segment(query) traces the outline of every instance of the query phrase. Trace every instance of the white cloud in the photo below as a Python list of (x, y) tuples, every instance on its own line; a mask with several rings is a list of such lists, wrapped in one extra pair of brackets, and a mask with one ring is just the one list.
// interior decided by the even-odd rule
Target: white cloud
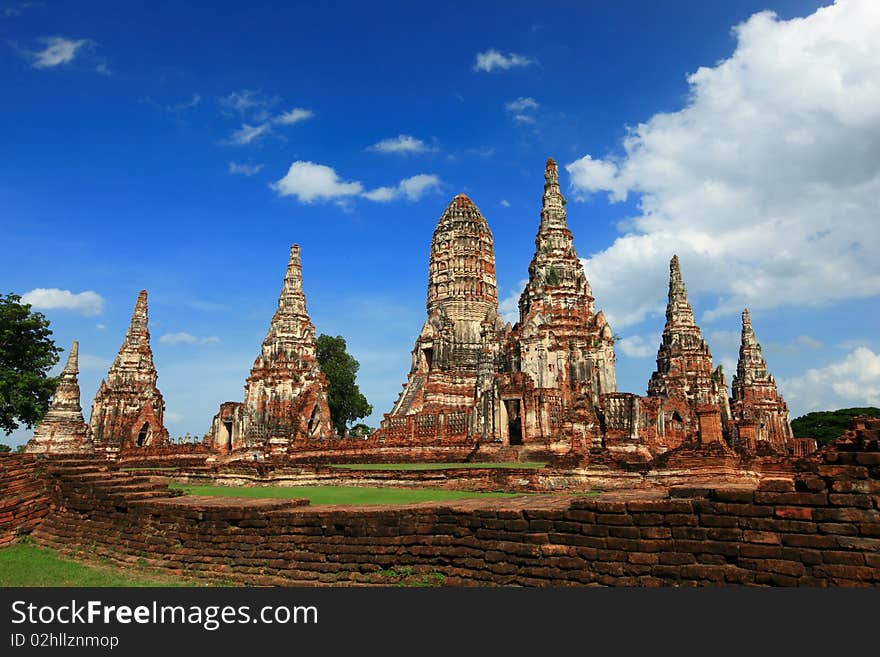
[(31, 53), (33, 60), (32, 67), (39, 68), (52, 68), (73, 61), (81, 50), (85, 46), (90, 42), (86, 39), (74, 40), (56, 36), (42, 39), (40, 40), (47, 45), (43, 50)]
[(683, 110), (658, 114), (630, 130), (623, 143), (623, 157), (599, 159), (586, 156), (568, 165), (574, 191), (583, 195), (605, 190), (613, 202), (639, 193), (639, 215), (625, 222), (624, 233), (609, 247), (584, 262), (597, 297), (617, 329), (663, 309), (668, 259), (676, 252), (681, 257), (685, 280), (691, 292), (713, 298), (703, 320), (737, 312), (743, 307), (768, 308), (788, 304), (814, 305), (880, 294), (880, 272), (875, 263), (880, 247), (880, 224), (877, 220), (877, 199), (880, 195), (880, 2), (870, 0), (848, 0), (820, 9), (808, 17), (782, 21), (769, 11), (756, 14), (735, 28), (736, 50), (728, 59), (689, 75), (690, 95)]
[(651, 343), (643, 337), (638, 335), (623, 337), (616, 341), (615, 346), (623, 354), (631, 358), (644, 358), (649, 357), (655, 354), (658, 345)]
[(291, 125), (311, 118), (315, 115), (313, 111), (303, 108), (295, 108), (276, 116), (273, 120), (274, 123), (285, 125)]
[(509, 201), (505, 199), (501, 199), (500, 204), (502, 207), (509, 208), (511, 205)]
[(229, 162), (228, 169), (228, 173), (235, 175), (241, 175), (249, 177), (258, 174), (264, 166), (263, 164), (255, 164)]
[(427, 192), (438, 187), (441, 182), (438, 176), (431, 174), (420, 174), (401, 180), (396, 187), (385, 186), (366, 191), (359, 181), (342, 181), (332, 167), (311, 162), (297, 161), (292, 164), (287, 174), (280, 180), (273, 184), (272, 188), (282, 196), (295, 196), (300, 202), (309, 203), (316, 201), (332, 200), (341, 201), (359, 196), (375, 202), (387, 202), (403, 197), (411, 201), (417, 201)]
[(364, 197), (375, 202), (388, 202), (404, 196), (409, 201), (417, 201), (427, 192), (440, 186), (441, 182), (438, 176), (431, 174), (420, 174), (404, 179), (395, 187), (380, 187), (364, 193)]
[(246, 145), (251, 143), (268, 133), (271, 129), (269, 123), (264, 123), (256, 125), (252, 125), (245, 123), (239, 129), (234, 131), (231, 136), (229, 141), (234, 144), (239, 145)]
[(384, 139), (369, 147), (367, 150), (389, 154), (407, 154), (424, 152), (428, 150), (428, 146), (422, 141), (410, 135), (401, 134), (396, 137)]
[(318, 200), (331, 200), (360, 195), (364, 191), (361, 182), (345, 182), (340, 180), (334, 169), (328, 166), (306, 161), (297, 161), (292, 163), (286, 175), (271, 186), (281, 195), (286, 196), (295, 196), (300, 202), (309, 203)]
[(403, 194), (408, 200), (413, 201), (419, 200), (427, 191), (437, 188), (440, 184), (440, 180), (438, 176), (431, 174), (419, 174), (414, 176), (404, 179), (399, 183), (398, 188), (401, 194)]
[(474, 66), (475, 71), (491, 72), (496, 69), (505, 70), (517, 67), (524, 67), (535, 63), (535, 60), (526, 57), (512, 52), (506, 55), (493, 48), (483, 52), (481, 52), (476, 55)]
[(520, 97), (505, 104), (504, 108), (509, 112), (518, 113), (535, 110), (539, 107), (539, 103), (530, 97)]
[(255, 110), (264, 109), (274, 104), (279, 100), (276, 98), (268, 98), (259, 91), (245, 89), (239, 92), (233, 92), (226, 96), (219, 99), (220, 104), (225, 108), (233, 110), (238, 113), (243, 117)]
[(528, 283), (528, 279), (524, 279), (519, 282), (518, 288), (511, 291), (507, 296), (499, 301), (499, 313), (502, 317), (504, 321), (514, 324), (519, 320), (519, 300), (522, 292)]
[(85, 316), (95, 316), (102, 313), (105, 301), (102, 296), (93, 291), (86, 291), (79, 293), (74, 293), (70, 291), (56, 288), (37, 288), (22, 295), (22, 302), (32, 305), (37, 310), (70, 310)]
[(513, 116), (513, 120), (520, 123), (535, 124), (536, 120), (534, 116), (523, 114), (517, 114)]
[(865, 347), (858, 347), (849, 353), (844, 359), (821, 368), (808, 369), (802, 376), (778, 381), (778, 388), (790, 406), (794, 417), (811, 411), (828, 410), (850, 406), (880, 406), (880, 355)]
[(181, 344), (201, 345), (206, 344), (215, 344), (220, 342), (219, 337), (215, 336), (198, 337), (186, 332), (174, 332), (172, 333), (166, 333), (161, 336), (159, 340), (162, 344), (176, 345)]

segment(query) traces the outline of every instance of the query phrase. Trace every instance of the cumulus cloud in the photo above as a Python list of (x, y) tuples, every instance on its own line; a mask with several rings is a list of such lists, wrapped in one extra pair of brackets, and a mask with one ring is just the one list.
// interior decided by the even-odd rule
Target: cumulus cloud
[(405, 154), (425, 152), (429, 150), (427, 145), (421, 140), (409, 135), (401, 134), (396, 137), (384, 139), (369, 147), (367, 150), (381, 153), (392, 154)]
[(215, 344), (220, 342), (219, 337), (215, 336), (198, 337), (187, 332), (174, 332), (163, 334), (158, 341), (163, 344), (174, 345), (185, 344), (194, 345)]
[(512, 68), (528, 66), (535, 63), (533, 59), (511, 52), (506, 55), (491, 47), (488, 51), (477, 53), (473, 67), (476, 72), (491, 72), (495, 70), (507, 70)]
[(658, 345), (650, 342), (642, 336), (636, 335), (625, 337), (618, 339), (615, 345), (618, 350), (626, 356), (633, 358), (644, 358), (649, 357), (655, 354)]
[(33, 59), (32, 64), (34, 68), (51, 68), (68, 63), (73, 61), (82, 50), (90, 42), (86, 39), (75, 40), (56, 36), (40, 39), (46, 45), (43, 50), (31, 53)]
[(275, 117), (272, 122), (283, 125), (290, 125), (312, 118), (315, 113), (311, 110), (303, 108), (294, 108)]
[(438, 187), (441, 182), (438, 176), (431, 174), (420, 174), (404, 179), (394, 187), (384, 186), (365, 192), (363, 184), (358, 181), (343, 181), (332, 167), (302, 160), (293, 163), (285, 176), (271, 186), (281, 196), (293, 196), (303, 203), (332, 200), (340, 201), (359, 196), (375, 202), (388, 202), (402, 197), (412, 201), (418, 200), (427, 192)]
[(778, 381), (779, 390), (791, 407), (793, 417), (812, 411), (827, 410), (849, 406), (880, 406), (880, 355), (866, 347), (857, 347), (841, 360), (821, 368), (808, 369), (802, 376)]
[(286, 175), (271, 186), (282, 196), (295, 196), (300, 202), (307, 203), (323, 200), (331, 200), (360, 195), (364, 191), (361, 182), (348, 182), (341, 180), (333, 168), (328, 166), (307, 161), (297, 161), (292, 163)]
[(680, 255), (686, 283), (692, 292), (711, 299), (703, 320), (737, 312), (743, 307), (768, 308), (788, 304), (816, 305), (847, 298), (863, 298), (880, 294), (880, 271), (875, 264), (880, 245), (880, 222), (876, 221), (880, 178), (880, 4), (871, 0), (848, 0), (820, 9), (807, 17), (783, 21), (770, 12), (757, 13), (733, 29), (738, 43), (732, 56), (712, 66), (701, 67), (687, 78), (691, 91), (683, 110), (657, 114), (629, 130), (621, 155), (597, 159), (587, 155), (567, 165), (575, 198), (583, 199), (593, 192), (607, 192), (613, 202), (638, 194), (640, 213), (622, 224), (623, 234), (608, 248), (584, 261), (596, 294), (616, 328), (632, 324), (663, 308), (667, 263), (673, 253)]
[(29, 304), (39, 310), (69, 310), (85, 316), (95, 316), (102, 313), (105, 301), (103, 297), (94, 291), (86, 291), (79, 293), (74, 293), (70, 291), (56, 288), (37, 288), (22, 295), (22, 302)]
[(254, 164), (229, 162), (228, 169), (228, 173), (235, 175), (241, 175), (249, 177), (253, 176), (259, 173), (265, 165), (261, 164)]

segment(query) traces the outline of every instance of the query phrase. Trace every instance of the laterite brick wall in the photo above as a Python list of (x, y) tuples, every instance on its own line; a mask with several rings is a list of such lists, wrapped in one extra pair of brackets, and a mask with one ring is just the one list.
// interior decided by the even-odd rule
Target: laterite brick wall
[(50, 511), (50, 500), (45, 484), (45, 480), (41, 477), (36, 458), (32, 455), (0, 453), (0, 547), (12, 543), (20, 536), (30, 533)]

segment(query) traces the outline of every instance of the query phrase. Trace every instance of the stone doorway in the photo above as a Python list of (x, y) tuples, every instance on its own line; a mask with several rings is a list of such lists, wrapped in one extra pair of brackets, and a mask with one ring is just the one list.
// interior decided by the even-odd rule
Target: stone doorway
[(226, 444), (225, 446), (227, 451), (231, 452), (233, 447), (233, 439), (232, 435), (233, 431), (233, 420), (224, 420), (223, 424), (226, 430)]
[(147, 443), (148, 435), (149, 437), (150, 426), (148, 423), (144, 423), (140, 430), (138, 434), (136, 443), (138, 447), (143, 447)]
[(519, 399), (504, 400), (506, 408), (508, 421), (508, 441), (510, 446), (523, 445), (522, 432), (522, 424)]

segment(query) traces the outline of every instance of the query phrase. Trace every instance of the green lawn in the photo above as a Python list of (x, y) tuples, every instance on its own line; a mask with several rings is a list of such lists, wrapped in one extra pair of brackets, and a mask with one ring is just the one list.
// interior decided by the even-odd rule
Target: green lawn
[(345, 486), (323, 486), (271, 487), (253, 486), (243, 487), (179, 485), (174, 487), (183, 489), (186, 494), (204, 496), (221, 496), (288, 499), (297, 498), (308, 498), (312, 505), (335, 505), (405, 504), (428, 501), (437, 501), (484, 497), (509, 497), (517, 495), (510, 493), (487, 493), (433, 489), (377, 488)]
[(334, 464), (330, 467), (345, 469), (358, 470), (383, 470), (387, 471), (402, 470), (438, 470), (464, 468), (497, 468), (501, 469), (530, 468), (535, 469), (544, 467), (547, 463), (539, 462), (490, 462), (484, 463), (460, 462), (458, 463), (386, 463), (364, 464)]
[(136, 566), (126, 569), (110, 563), (82, 563), (62, 556), (53, 550), (39, 547), (28, 542), (22, 542), (0, 550), (0, 587), (36, 586), (41, 587), (117, 587), (121, 586), (138, 587), (160, 586), (162, 587), (195, 586), (199, 584), (180, 578), (150, 572), (145, 569)]

